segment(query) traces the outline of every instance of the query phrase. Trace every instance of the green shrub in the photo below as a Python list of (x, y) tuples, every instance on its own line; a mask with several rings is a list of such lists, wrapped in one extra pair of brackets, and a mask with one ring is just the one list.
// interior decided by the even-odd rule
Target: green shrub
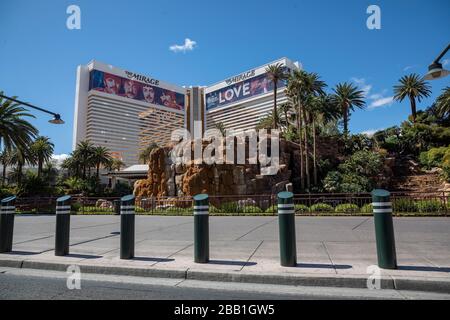
[(373, 213), (373, 206), (370, 202), (369, 204), (365, 204), (365, 205), (361, 207), (360, 212), (363, 213)]
[(277, 213), (278, 208), (277, 205), (273, 205), (269, 207), (265, 210), (265, 213)]
[(334, 209), (331, 205), (324, 203), (319, 203), (315, 204), (310, 207), (310, 211), (313, 212), (330, 212), (334, 211)]
[(295, 207), (295, 212), (298, 213), (302, 213), (309, 212), (309, 210), (308, 206), (301, 204), (297, 204), (293, 207)]
[(139, 206), (135, 206), (135, 212), (138, 213), (143, 213), (147, 211), (143, 208)]
[(335, 212), (350, 213), (358, 212), (359, 211), (359, 207), (355, 204), (349, 203), (345, 203), (347, 204), (340, 204), (336, 206), (335, 211)]
[(246, 206), (245, 208), (244, 206), (243, 213), (263, 213), (263, 211), (257, 206)]
[(392, 207), (394, 212), (417, 212), (417, 205), (415, 201), (411, 199), (403, 198), (399, 198), (392, 201)]
[(209, 207), (209, 212), (212, 213), (221, 213), (221, 210), (216, 207), (217, 206), (211, 205)]
[(76, 202), (77, 203), (72, 203), (71, 207), (71, 211), (72, 211), (76, 212), (81, 211), (81, 207), (82, 207), (80, 203)]
[(444, 205), (441, 201), (437, 200), (421, 200), (416, 202), (416, 206), (419, 212), (423, 213), (432, 212), (440, 212), (445, 210), (445, 206)]
[(223, 213), (240, 213), (242, 212), (242, 208), (239, 208), (238, 203), (236, 202), (226, 202), (222, 204), (221, 203), (220, 210)]

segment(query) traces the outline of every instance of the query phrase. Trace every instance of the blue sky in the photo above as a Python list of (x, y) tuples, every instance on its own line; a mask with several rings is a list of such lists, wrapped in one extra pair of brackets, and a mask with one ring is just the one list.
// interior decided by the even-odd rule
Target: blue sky
[[(331, 88), (339, 82), (353, 81), (368, 91), (368, 110), (354, 112), (349, 128), (355, 132), (385, 128), (399, 123), (407, 118), (410, 109), (408, 101), (388, 103), (377, 107), (373, 105), (386, 103), (393, 94), (392, 87), (401, 76), (413, 72), (424, 74), (428, 65), (450, 41), (450, 0), (411, 0), (367, 1), (363, 0), (263, 1), (154, 1), (134, 0), (120, 1), (108, 0), (84, 1), (46, 0), (35, 1), (11, 0), (0, 0), (0, 90), (61, 114), (66, 123), (62, 126), (50, 125), (45, 114), (32, 112), (38, 117), (33, 122), (43, 134), (53, 139), (57, 155), (71, 152), (76, 66), (94, 59), (180, 85), (207, 85), (284, 56), (301, 62), (306, 70), (319, 73)], [(376, 3), (381, 9), (381, 30), (370, 30), (366, 27), (367, 7)], [(81, 30), (70, 30), (66, 28), (67, 7), (74, 4), (81, 8)], [(448, 78), (430, 82), (434, 95), (419, 105), (419, 109), (427, 107), (449, 82)], [(184, 45), (186, 37), (196, 42), (192, 50), (175, 52), (168, 49), (173, 45)]]

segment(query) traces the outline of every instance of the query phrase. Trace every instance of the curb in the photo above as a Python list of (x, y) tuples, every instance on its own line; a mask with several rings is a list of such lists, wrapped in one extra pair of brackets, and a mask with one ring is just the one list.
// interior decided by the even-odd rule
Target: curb
[[(206, 281), (269, 284), (297, 286), (306, 286), (329, 287), (367, 289), (367, 277), (359, 276), (349, 276), (339, 275), (333, 276), (289, 274), (260, 273), (232, 272), (226, 272), (220, 271), (216, 272), (185, 269), (159, 269), (144, 267), (135, 267), (107, 266), (82, 263), (56, 263), (39, 261), (23, 260), (0, 259), (0, 267), (47, 270), (58, 271), (66, 271), (70, 265), (78, 265), (83, 273), (144, 277), (167, 278)], [(450, 294), (450, 277), (446, 278), (427, 279), (421, 278), (410, 278), (395, 276), (385, 276), (381, 278), (381, 289), (388, 289), (442, 293)]]

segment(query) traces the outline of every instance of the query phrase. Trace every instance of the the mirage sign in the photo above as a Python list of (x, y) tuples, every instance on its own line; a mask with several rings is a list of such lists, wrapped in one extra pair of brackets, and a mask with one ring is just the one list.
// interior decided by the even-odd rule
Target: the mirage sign
[[(269, 80), (267, 73), (260, 74), (255, 76), (255, 69), (244, 74), (225, 80), (225, 83), (230, 85), (206, 94), (206, 109), (209, 110), (235, 102), (253, 97), (271, 92), (274, 88), (273, 82)], [(284, 87), (287, 83), (284, 81), (278, 81), (278, 88)]]

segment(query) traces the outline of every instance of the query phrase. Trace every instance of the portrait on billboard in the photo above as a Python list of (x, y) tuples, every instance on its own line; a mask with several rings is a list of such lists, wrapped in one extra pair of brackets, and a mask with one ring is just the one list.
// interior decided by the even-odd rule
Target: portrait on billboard
[(177, 110), (184, 110), (184, 94), (145, 83), (129, 79), (97, 70), (92, 70), (90, 73), (89, 90), (94, 90), (124, 97), (130, 99), (137, 100), (152, 104), (158, 105)]

